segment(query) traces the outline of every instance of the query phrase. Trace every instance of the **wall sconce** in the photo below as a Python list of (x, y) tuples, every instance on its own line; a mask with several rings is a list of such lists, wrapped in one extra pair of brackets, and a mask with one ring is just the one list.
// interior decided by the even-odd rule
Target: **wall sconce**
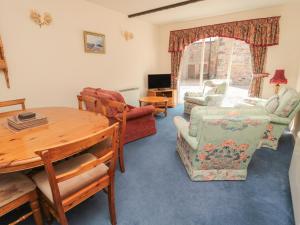
[(50, 25), (52, 21), (52, 18), (50, 14), (46, 12), (45, 12), (43, 16), (35, 10), (31, 10), (30, 17), (32, 20), (34, 22), (40, 26), (41, 28), (44, 25)]
[(134, 38), (134, 36), (132, 32), (127, 31), (123, 31), (122, 34), (122, 36), (126, 39), (124, 40), (128, 41)]

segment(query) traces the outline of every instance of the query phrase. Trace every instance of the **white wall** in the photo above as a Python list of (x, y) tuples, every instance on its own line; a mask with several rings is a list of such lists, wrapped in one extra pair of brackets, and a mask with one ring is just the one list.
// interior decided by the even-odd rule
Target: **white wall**
[[(286, 70), (286, 76), (289, 81), (288, 86), (297, 88), (297, 83), (300, 66), (299, 62), (300, 56), (300, 47), (299, 43), (300, 37), (300, 13), (300, 2), (296, 0), (294, 1), (282, 6), (248, 11), (221, 16), (208, 18), (180, 23), (164, 25), (159, 28), (159, 41), (160, 45), (159, 52), (159, 70), (162, 72), (170, 72), (170, 54), (168, 53), (169, 33), (170, 31), (175, 30), (195, 27), (214, 24), (249, 19), (274, 16), (282, 16), (280, 24), (281, 29), (280, 32), (280, 46), (269, 47), (265, 71), (273, 74), (276, 69), (282, 68)], [(269, 83), (269, 79), (265, 79), (263, 90), (263, 97), (270, 97), (274, 92), (273, 88)], [(299, 90), (300, 88), (300, 80), (299, 82)]]
[[(4, 76), (0, 75), (0, 100), (5, 100), (24, 97), (27, 99), (27, 107), (50, 106), (76, 106), (76, 96), (83, 87), (90, 86), (117, 90), (132, 87), (140, 87), (143, 95), (146, 84), (145, 78), (148, 73), (154, 72), (157, 64), (157, 28), (147, 23), (133, 19), (129, 19), (124, 15), (83, 0), (0, 0), (0, 33), (5, 49), (5, 53), (8, 65), (11, 84), (11, 89), (7, 89), (5, 85)], [(106, 34), (106, 54), (88, 54), (83, 51), (83, 30)], [(32, 22), (29, 17), (31, 8), (43, 12), (49, 12), (53, 18), (53, 24), (41, 28)], [(134, 39), (130, 41), (125, 41), (121, 34), (124, 29), (134, 33)]]

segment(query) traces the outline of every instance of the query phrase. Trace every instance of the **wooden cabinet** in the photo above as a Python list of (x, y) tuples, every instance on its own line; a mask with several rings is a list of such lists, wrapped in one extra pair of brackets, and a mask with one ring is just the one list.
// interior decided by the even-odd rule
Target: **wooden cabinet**
[(154, 96), (167, 97), (169, 99), (168, 102), (167, 106), (170, 107), (176, 107), (177, 103), (177, 90), (173, 89), (160, 89), (162, 90), (156, 89), (149, 89), (148, 92), (148, 96)]

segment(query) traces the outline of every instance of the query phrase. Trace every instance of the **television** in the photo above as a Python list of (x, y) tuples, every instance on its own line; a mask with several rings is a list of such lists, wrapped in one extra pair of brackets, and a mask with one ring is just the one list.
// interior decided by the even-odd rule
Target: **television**
[(171, 88), (171, 74), (149, 74), (148, 77), (148, 89), (160, 89)]

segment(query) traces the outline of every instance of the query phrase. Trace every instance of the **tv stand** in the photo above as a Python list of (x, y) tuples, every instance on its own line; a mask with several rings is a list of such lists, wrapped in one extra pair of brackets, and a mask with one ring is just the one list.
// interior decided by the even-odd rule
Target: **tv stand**
[(177, 91), (175, 89), (165, 88), (162, 88), (158, 89), (148, 89), (148, 96), (152, 96), (167, 97), (169, 99), (168, 102), (167, 106), (170, 107), (176, 107), (177, 103)]

